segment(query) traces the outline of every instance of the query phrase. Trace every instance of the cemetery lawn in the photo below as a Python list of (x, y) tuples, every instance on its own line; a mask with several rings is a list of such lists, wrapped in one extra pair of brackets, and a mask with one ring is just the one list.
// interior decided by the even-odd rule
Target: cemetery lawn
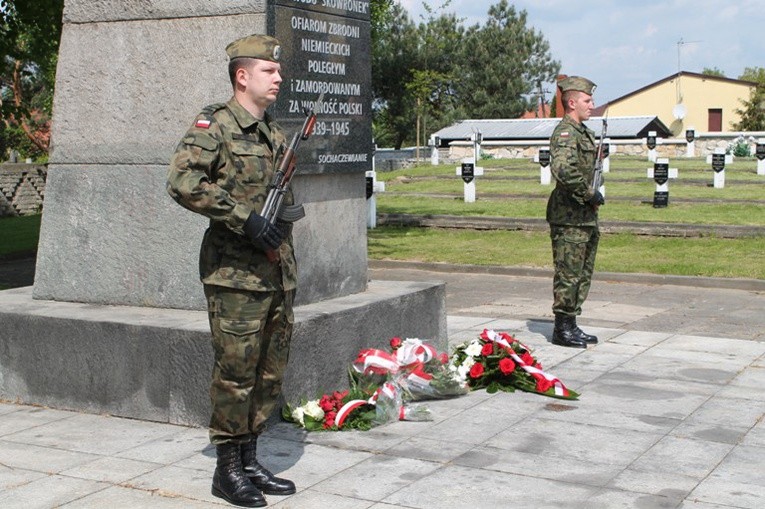
[[(713, 172), (703, 158), (670, 160), (670, 167), (678, 167), (679, 177), (669, 181), (669, 207), (653, 209), (652, 202), (655, 183), (645, 175), (650, 163), (643, 158), (612, 156), (610, 170), (606, 175), (606, 203), (600, 210), (600, 221), (632, 221), (650, 224), (658, 222), (693, 224), (765, 226), (765, 176), (757, 175), (755, 158), (737, 158), (734, 163), (726, 165), (726, 181), (723, 189), (712, 188)], [(479, 216), (544, 219), (547, 199), (553, 186), (542, 186), (539, 181), (539, 165), (526, 159), (480, 161), (486, 175), (476, 178), (476, 203), (465, 204), (463, 198), (463, 182), (456, 175), (456, 165), (426, 166), (392, 172), (377, 172), (377, 179), (386, 182), (386, 191), (377, 195), (377, 213)], [(765, 236), (725, 239), (708, 236), (678, 238), (621, 233), (601, 235), (596, 271), (765, 279)], [(552, 269), (550, 240), (548, 232), (530, 231), (489, 231), (404, 227), (380, 227), (368, 231), (368, 258)]]
[(12, 254), (30, 253), (36, 250), (38, 242), (41, 218), (41, 214), (34, 215), (7, 217), (0, 218), (0, 238), (2, 241), (0, 244), (0, 257)]

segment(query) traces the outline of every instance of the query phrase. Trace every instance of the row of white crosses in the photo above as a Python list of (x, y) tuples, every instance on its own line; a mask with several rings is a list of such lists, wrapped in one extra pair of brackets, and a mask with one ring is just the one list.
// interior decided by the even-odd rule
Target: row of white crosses
[[(656, 181), (656, 190), (654, 194), (654, 207), (667, 207), (669, 194), (668, 183), (669, 179), (675, 179), (678, 175), (677, 168), (669, 168), (669, 160), (665, 158), (657, 158), (656, 146), (661, 140), (657, 138), (657, 131), (649, 131), (646, 141), (648, 148), (648, 160), (655, 163), (653, 167), (647, 169), (648, 177)], [(482, 140), (482, 135), (480, 131), (474, 131), (470, 138), (474, 145), (473, 158), (463, 158), (460, 167), (456, 167), (456, 175), (462, 177), (464, 184), (464, 203), (473, 203), (476, 199), (475, 177), (484, 175), (483, 168), (475, 165), (480, 158), (480, 148)], [(714, 154), (707, 156), (707, 163), (712, 165), (714, 172), (714, 188), (720, 188), (724, 187), (725, 176), (724, 169), (725, 164), (732, 161), (732, 156), (726, 155), (724, 149), (717, 149)], [(549, 146), (542, 146), (533, 160), (540, 165), (540, 185), (550, 185), (552, 180), (550, 164), (551, 158)], [(765, 138), (757, 140), (756, 155), (758, 161), (757, 171), (758, 175), (765, 175)], [(607, 174), (610, 170), (610, 139), (606, 137), (603, 141), (603, 158), (602, 171)], [(694, 153), (695, 130), (690, 127), (686, 132), (686, 140), (687, 144), (686, 157), (692, 157)], [(605, 184), (598, 189), (605, 198)], [(435, 154), (433, 164), (437, 164), (438, 156)], [(384, 192), (384, 183), (381, 183), (382, 189)]]
[[(542, 146), (534, 158), (534, 162), (540, 163), (540, 181), (541, 185), (551, 185), (551, 170), (550, 166), (551, 162), (551, 154), (549, 146)], [(610, 170), (610, 138), (605, 138), (603, 141), (602, 160), (602, 172), (607, 174)], [(599, 187), (600, 192), (605, 198), (605, 186), (604, 184)]]

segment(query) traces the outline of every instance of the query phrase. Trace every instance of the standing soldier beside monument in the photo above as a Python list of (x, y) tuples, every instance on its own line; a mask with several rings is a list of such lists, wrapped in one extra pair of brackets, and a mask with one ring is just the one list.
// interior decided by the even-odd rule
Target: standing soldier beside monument
[[(233, 97), (226, 103), (214, 104), (203, 109), (179, 144), (171, 161), (167, 182), (168, 193), (182, 206), (211, 219), (203, 238), (200, 255), (200, 275), (206, 296), (214, 355), (214, 362), (210, 392), (212, 407), (209, 435), (217, 453), (217, 464), (212, 483), (212, 494), (236, 505), (259, 508), (266, 505), (264, 494), (286, 495), (296, 493), (294, 482), (276, 477), (256, 460), (257, 440), (277, 403), (287, 362), (293, 326), (293, 301), (298, 277), (289, 224), (275, 226), (260, 215), (276, 165), (286, 147), (284, 134), (265, 109), (276, 101), (281, 81), (280, 48), (277, 39), (262, 35), (252, 35), (232, 42), (226, 49), (229, 59), (229, 75), (233, 88)], [(284, 201), (287, 206), (294, 202), (289, 191)]]
[(576, 316), (581, 314), (581, 308), (589, 293), (599, 239), (598, 218), (598, 207), (604, 203), (604, 197), (592, 184), (594, 179), (597, 148), (593, 131), (586, 127), (583, 122), (589, 119), (594, 107), (592, 95), (596, 85), (585, 78), (572, 76), (558, 82), (565, 115), (555, 129), (550, 139), (551, 171), (556, 184), (548, 200), (546, 218), (550, 226), (554, 267), (553, 294), (553, 311), (556, 319), (551, 343), (562, 346), (584, 348), (589, 344), (597, 343), (597, 338), (582, 331), (576, 323)]

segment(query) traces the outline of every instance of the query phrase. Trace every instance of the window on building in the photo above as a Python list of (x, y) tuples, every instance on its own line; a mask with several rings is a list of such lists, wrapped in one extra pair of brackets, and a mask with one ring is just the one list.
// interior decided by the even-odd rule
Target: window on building
[(722, 109), (708, 109), (708, 132), (718, 132), (722, 131)]

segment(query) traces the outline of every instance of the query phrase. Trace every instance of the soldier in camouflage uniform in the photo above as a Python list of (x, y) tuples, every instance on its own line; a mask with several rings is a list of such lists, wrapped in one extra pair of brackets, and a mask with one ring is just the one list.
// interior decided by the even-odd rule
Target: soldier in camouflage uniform
[(582, 331), (576, 323), (576, 318), (581, 312), (581, 307), (589, 292), (600, 234), (598, 227), (598, 207), (604, 203), (604, 198), (600, 192), (592, 189), (597, 149), (593, 131), (582, 123), (590, 118), (594, 105), (592, 99), (595, 84), (582, 77), (568, 77), (559, 82), (565, 114), (551, 136), (551, 170), (556, 185), (548, 200), (546, 218), (550, 225), (554, 266), (553, 297), (553, 311), (556, 319), (551, 343), (569, 347), (586, 348), (588, 344), (597, 343), (597, 338)]
[[(267, 505), (263, 494), (295, 494), (295, 483), (275, 476), (256, 461), (256, 441), (277, 402), (287, 361), (293, 325), (293, 301), (298, 277), (289, 224), (283, 223), (271, 224), (260, 215), (278, 161), (286, 149), (285, 135), (265, 110), (276, 99), (281, 81), (278, 40), (268, 36), (252, 35), (232, 42), (226, 49), (229, 59), (229, 74), (235, 94), (229, 101), (204, 108), (177, 147), (168, 172), (167, 191), (184, 208), (211, 218), (202, 242), (199, 266), (207, 302), (214, 354), (211, 389), (212, 415), (209, 428), (210, 442), (216, 446), (217, 465), (213, 478), (212, 493), (236, 505), (258, 507)], [(289, 192), (283, 203), (291, 206), (294, 197)], [(271, 252), (275, 261), (268, 261), (267, 250)]]

